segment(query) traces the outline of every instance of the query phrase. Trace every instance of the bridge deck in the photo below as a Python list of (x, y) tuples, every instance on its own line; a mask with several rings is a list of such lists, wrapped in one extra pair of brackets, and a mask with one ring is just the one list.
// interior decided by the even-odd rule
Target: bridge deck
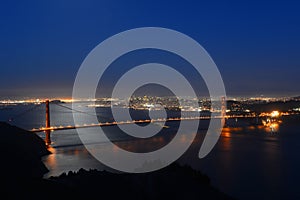
[[(161, 122), (173, 121), (192, 120), (206, 120), (211, 119), (211, 117), (201, 116), (199, 117), (191, 117), (173, 118), (161, 119), (141, 120), (126, 121), (116, 122), (109, 122), (94, 124), (75, 125), (75, 126), (70, 125), (68, 126), (52, 126), (48, 128), (44, 127), (38, 128), (34, 128), (29, 131), (33, 132), (54, 131), (59, 130), (75, 129), (80, 128), (96, 127), (98, 126), (102, 127), (103, 126), (113, 126), (117, 125), (136, 124), (150, 123)], [(248, 115), (250, 116), (248, 116), (240, 115), (236, 116), (226, 116), (225, 119), (232, 118), (253, 118), (257, 116)], [(223, 117), (219, 116), (212, 117), (216, 119), (220, 119)]]

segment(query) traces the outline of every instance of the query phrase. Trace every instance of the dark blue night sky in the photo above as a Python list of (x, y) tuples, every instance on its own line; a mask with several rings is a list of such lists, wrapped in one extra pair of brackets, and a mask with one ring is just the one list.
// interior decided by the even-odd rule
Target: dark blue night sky
[(20, 96), (71, 96), (73, 82), (77, 71), (84, 59), (91, 50), (102, 41), (115, 34), (133, 28), (151, 26), (170, 28), (188, 35), (200, 43), (209, 53), (219, 68), (225, 83), (226, 90), (229, 96), (270, 95), (274, 96), (299, 95), (300, 91), (299, 77), (300, 73), (300, 4), (296, 1), (203, 1), (116, 1), (112, 0), (102, 1), (68, 1), (12, 1), (2, 2), (0, 8), (0, 35), (1, 67), (0, 94), (1, 98)]

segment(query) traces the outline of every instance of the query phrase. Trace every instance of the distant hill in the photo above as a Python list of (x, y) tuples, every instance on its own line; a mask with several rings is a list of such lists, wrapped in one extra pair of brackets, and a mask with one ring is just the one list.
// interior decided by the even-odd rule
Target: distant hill
[(300, 96), (296, 96), (294, 97), (290, 98), (294, 100), (300, 101)]
[(263, 112), (270, 112), (274, 110), (278, 110), (282, 112), (286, 112), (294, 108), (299, 108), (300, 106), (300, 101), (290, 100), (291, 101), (283, 102), (280, 101), (276, 102), (269, 102), (257, 104), (247, 105), (246, 107), (249, 109), (258, 113)]
[(282, 112), (287, 112), (295, 108), (299, 108), (300, 106), (300, 96), (299, 99), (295, 99), (296, 97), (290, 100), (286, 101), (273, 101), (271, 102), (263, 101), (252, 103), (254, 102), (248, 103), (250, 102), (246, 103), (241, 101), (228, 100), (227, 103), (227, 108), (231, 108), (232, 106), (236, 106), (237, 108), (237, 105), (245, 110), (246, 109), (248, 109), (257, 113), (266, 112), (270, 112), (274, 110), (278, 110)]

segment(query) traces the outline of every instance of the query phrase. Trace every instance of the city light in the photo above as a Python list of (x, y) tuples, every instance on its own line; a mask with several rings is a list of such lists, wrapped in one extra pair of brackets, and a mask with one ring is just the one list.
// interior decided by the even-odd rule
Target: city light
[(279, 111), (272, 111), (271, 113), (271, 117), (278, 117), (280, 115)]

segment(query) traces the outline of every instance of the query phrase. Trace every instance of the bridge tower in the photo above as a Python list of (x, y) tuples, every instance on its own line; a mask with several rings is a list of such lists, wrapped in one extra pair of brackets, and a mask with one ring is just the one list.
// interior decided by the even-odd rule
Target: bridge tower
[(222, 121), (221, 119), (222, 127), (225, 125), (226, 121), (226, 101), (225, 97), (221, 97), (221, 113)]
[(221, 116), (224, 117), (226, 116), (226, 101), (225, 97), (221, 97)]
[[(49, 100), (46, 100), (45, 105), (46, 103), (46, 123), (45, 125), (46, 129), (50, 129), (50, 113), (49, 104)], [(46, 134), (45, 137), (45, 142), (47, 146), (51, 144), (51, 140), (50, 136), (51, 130), (46, 130), (45, 133)]]

